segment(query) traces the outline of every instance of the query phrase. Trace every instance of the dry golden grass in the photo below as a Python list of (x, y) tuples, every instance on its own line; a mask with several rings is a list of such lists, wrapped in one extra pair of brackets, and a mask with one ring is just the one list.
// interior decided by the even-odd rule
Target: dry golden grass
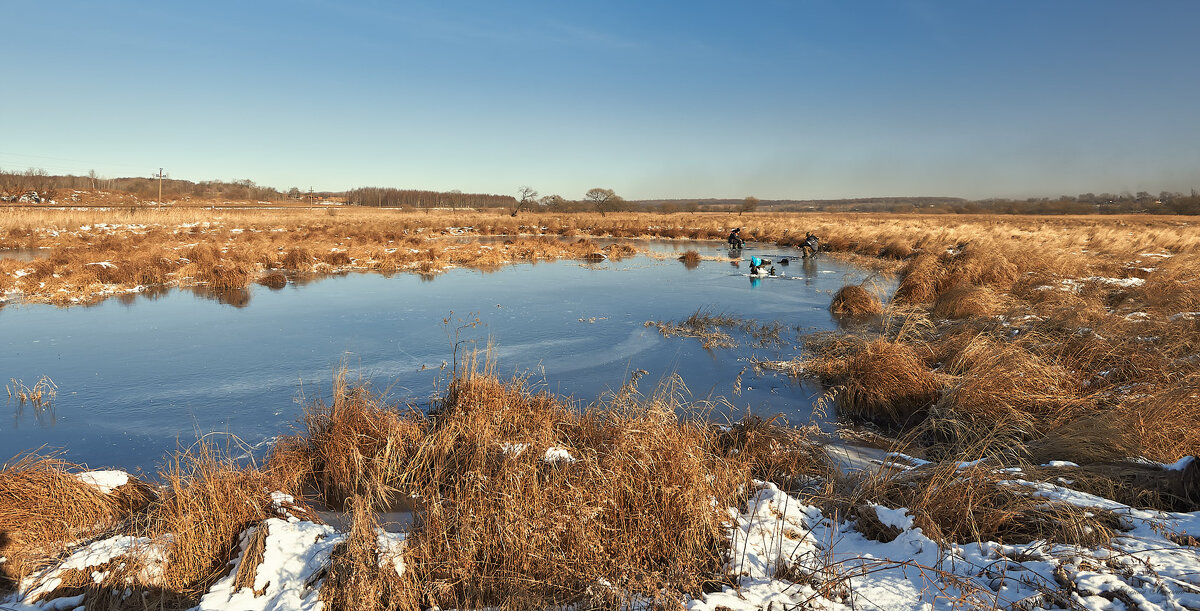
[(0, 555), (8, 559), (0, 565), (0, 590), (4, 581), (15, 583), (35, 569), (45, 565), (75, 541), (103, 533), (113, 528), (147, 505), (154, 493), (144, 484), (131, 478), (129, 483), (107, 494), (79, 479), (75, 474), (84, 469), (49, 456), (26, 453), (0, 468)]
[(959, 319), (997, 315), (1002, 307), (1002, 302), (995, 292), (986, 286), (964, 285), (959, 285), (940, 293), (935, 300), (931, 311), (932, 315), (940, 318)]
[(699, 252), (695, 250), (688, 250), (677, 258), (689, 269), (693, 269), (697, 267), (701, 260), (701, 256)]
[(1137, 455), (1161, 457), (1163, 461), (1200, 453), (1200, 397), (1200, 374), (1192, 372), (1181, 380), (1150, 397), (1132, 397), (1123, 401), (1114, 420), (1123, 433), (1123, 437), (1132, 439), (1128, 442)]
[(1110, 512), (1093, 508), (1081, 508), (1062, 501), (1052, 501), (1032, 495), (1030, 490), (1012, 481), (1012, 474), (998, 471), (985, 463), (961, 469), (955, 460), (897, 473), (881, 473), (864, 478), (850, 495), (858, 516), (858, 526), (867, 537), (888, 541), (897, 536), (864, 509), (866, 503), (877, 503), (889, 507), (905, 507), (913, 517), (914, 525), (935, 541), (947, 543), (992, 541), (1010, 544), (1027, 543), (1039, 540), (1093, 547), (1106, 543), (1118, 527), (1118, 518)]
[(914, 350), (906, 344), (880, 339), (848, 349), (840, 356), (835, 349), (827, 346), (823, 349), (827, 357), (813, 365), (813, 370), (835, 389), (833, 397), (839, 415), (850, 419), (875, 422), (891, 427), (911, 426), (919, 422), (938, 399), (941, 384), (937, 376), (926, 368)]
[(901, 279), (895, 294), (896, 301), (911, 303), (927, 303), (932, 301), (937, 297), (940, 287), (944, 281), (945, 272), (938, 258), (931, 254), (923, 253), (908, 261), (900, 272)]
[(166, 542), (170, 561), (165, 565), (160, 581), (142, 586), (162, 588), (194, 602), (221, 576), (239, 549), (238, 538), (243, 531), (276, 515), (269, 493), (279, 488), (266, 471), (239, 465), (211, 444), (202, 443), (188, 452), (177, 455), (158, 473), (164, 487), (159, 500), (150, 507), (145, 519), (144, 534), (152, 540)]
[(828, 473), (827, 462), (810, 438), (812, 431), (798, 431), (751, 418), (725, 429), (676, 415), (684, 408), (677, 394), (665, 391), (644, 397), (631, 384), (600, 404), (584, 409), (553, 396), (529, 392), (520, 379), (505, 383), (468, 365), (451, 383), (432, 416), (384, 405), (380, 398), (338, 376), (332, 407), (318, 403), (309, 407), (307, 435), (277, 446), (271, 461), (273, 473), (298, 473), (329, 502), (358, 511), (383, 504), (396, 493), (421, 498), (419, 526), (406, 539), (403, 583), (383, 584), (362, 569), (374, 562), (373, 542), (360, 533), (335, 553), (335, 571), (344, 571), (322, 596), (336, 606), (369, 593), (424, 606), (537, 608), (578, 602), (608, 605), (628, 604), (625, 595), (640, 594), (671, 601), (723, 579), (724, 508), (740, 503), (752, 475), (790, 483), (800, 476)]
[(333, 611), (363, 611), (397, 609), (418, 609), (423, 608), (415, 597), (416, 590), (408, 577), (409, 571), (400, 576), (390, 562), (381, 562), (376, 536), (379, 526), (374, 516), (371, 501), (361, 497), (356, 497), (349, 502), (352, 513), (351, 528), (345, 540), (333, 549), (328, 576), (320, 589), (321, 600)]
[(869, 316), (883, 314), (883, 305), (879, 298), (871, 292), (859, 285), (845, 285), (835, 293), (829, 308), (834, 315), (856, 317)]
[[(599, 598), (593, 588), (604, 579), (621, 590), (653, 595), (699, 591), (707, 580), (720, 579), (722, 518), (710, 502), (735, 504), (739, 486), (748, 480), (747, 464), (718, 455), (712, 431), (701, 423), (682, 422), (674, 413), (675, 404), (668, 396), (642, 400), (623, 393), (603, 408), (580, 412), (548, 396), (527, 394), (517, 385), (502, 386), (492, 378), (469, 376), (454, 381), (427, 441), (414, 459), (408, 479), (425, 501), (425, 524), (411, 544), (409, 558), (424, 595), (442, 606), (477, 606), (507, 600), (538, 606)], [(551, 447), (565, 450), (575, 461), (549, 461), (544, 456)]]
[(349, 500), (360, 496), (375, 507), (386, 507), (397, 493), (407, 465), (424, 437), (429, 424), (422, 413), (415, 410), (399, 411), (383, 403), (382, 398), (374, 395), (361, 385), (350, 384), (344, 368), (334, 378), (332, 403), (327, 404), (319, 400), (305, 407), (303, 434), (284, 438), (277, 442), (267, 466), (279, 479), (295, 486), (303, 479), (311, 480), (322, 492), (326, 505), (342, 510)]

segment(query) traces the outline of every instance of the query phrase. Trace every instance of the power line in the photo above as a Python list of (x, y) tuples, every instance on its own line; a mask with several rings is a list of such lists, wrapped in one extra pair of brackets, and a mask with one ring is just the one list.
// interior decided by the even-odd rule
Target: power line
[[(0, 157), (16, 157), (16, 163), (37, 164), (39, 163), (24, 160), (38, 160), (65, 161), (75, 163), (92, 164), (96, 164), (95, 160), (76, 160), (76, 158), (60, 157), (54, 157), (47, 155), (31, 155), (24, 152), (12, 152), (0, 151)], [(133, 166), (133, 164), (102, 162), (104, 167), (120, 169), (126, 172), (130, 172), (143, 166)], [(56, 168), (65, 168), (65, 166), (53, 166)]]

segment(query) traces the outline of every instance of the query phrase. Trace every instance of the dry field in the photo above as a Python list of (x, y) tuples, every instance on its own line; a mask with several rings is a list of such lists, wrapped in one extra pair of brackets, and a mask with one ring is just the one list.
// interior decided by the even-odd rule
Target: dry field
[[(592, 237), (720, 239), (735, 225), (749, 239), (791, 245), (813, 230), (830, 256), (843, 256), (899, 274), (895, 295), (871, 294), (871, 286), (844, 289), (835, 310), (868, 322), (806, 339), (806, 355), (793, 362), (761, 364), (825, 382), (828, 401), (843, 418), (875, 427), (911, 465), (867, 475), (841, 474), (823, 457), (820, 434), (751, 419), (726, 427), (710, 425), (668, 389), (646, 397), (633, 386), (586, 409), (464, 367), (433, 415), (385, 404), (368, 389), (338, 379), (331, 404), (308, 405), (303, 432), (277, 443), (264, 467), (239, 465), (209, 447), (178, 455), (149, 484), (133, 479), (103, 495), (79, 477), (80, 468), (42, 456), (19, 457), (0, 470), (0, 589), (22, 588), (27, 600), (63, 598), (88, 608), (188, 608), (219, 591), (252, 602), (282, 587), (266, 576), (283, 533), (310, 527), (309, 545), (326, 550), (301, 583), (333, 609), (536, 608), (574, 603), (608, 608), (671, 607), (741, 584), (759, 501), (776, 486), (803, 501), (812, 531), (840, 525), (872, 541), (912, 540), (914, 526), (939, 550), (968, 542), (998, 542), (988, 563), (1034, 562), (1004, 546), (1038, 540), (1108, 550), (1137, 515), (1050, 499), (1012, 481), (1015, 476), (1144, 508), (1195, 512), (1200, 506), (1200, 462), (1175, 471), (1126, 461), (1135, 456), (1167, 464), (1200, 451), (1200, 231), (1177, 217), (976, 217), (682, 214), (537, 215), (459, 214), (339, 209), (336, 214), (301, 211), (35, 211), (0, 210), (0, 248), (49, 248), (49, 257), (33, 262), (0, 259), (0, 290), (29, 300), (71, 305), (139, 286), (244, 286), (273, 278), (350, 269), (434, 273), (453, 267), (592, 255)], [(770, 567), (770, 577), (803, 589), (808, 600), (854, 601), (831, 548), (827, 555)], [(1139, 568), (1107, 566), (1098, 551), (1087, 564), (1062, 562), (1029, 605), (1070, 605), (1089, 592), (1074, 576), (1111, 569), (1139, 585)], [(420, 521), (398, 548), (375, 530), (375, 511), (412, 495), (420, 499)], [(670, 331), (710, 338), (741, 322), (699, 312)], [(347, 534), (314, 524), (308, 503), (348, 510), (355, 518)], [(1197, 529), (1156, 529), (1161, 542), (1195, 555)], [(83, 564), (62, 561), (100, 543), (110, 546)], [(986, 585), (961, 597), (964, 607), (992, 599)], [(1200, 586), (1158, 581), (1160, 591), (1195, 592)], [(904, 506), (912, 524), (901, 528), (888, 510)], [(796, 509), (763, 502), (781, 523)], [(780, 532), (780, 543), (799, 548), (805, 536)], [(506, 241), (471, 244), (473, 235), (507, 235)]]

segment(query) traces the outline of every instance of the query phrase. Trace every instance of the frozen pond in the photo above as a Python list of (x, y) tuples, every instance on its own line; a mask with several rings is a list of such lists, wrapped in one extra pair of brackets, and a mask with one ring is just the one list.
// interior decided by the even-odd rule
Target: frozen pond
[[(8, 400), (0, 425), (0, 461), (39, 447), (67, 449), (62, 458), (92, 466), (152, 471), (166, 453), (192, 444), (200, 434), (232, 434), (246, 444), (263, 448), (277, 435), (291, 432), (301, 412), (301, 397), (328, 396), (332, 374), (342, 363), (394, 400), (426, 404), (444, 381), (443, 362), (451, 360), (456, 329), (477, 316), (481, 324), (457, 330), (460, 341), (495, 344), (496, 370), (502, 377), (527, 373), (533, 386), (588, 402), (623, 384), (636, 369), (648, 372), (638, 385), (645, 392), (671, 373), (681, 375), (694, 399), (726, 397), (740, 415), (747, 409), (766, 415), (783, 414), (791, 423), (809, 422), (817, 389), (794, 384), (775, 374), (756, 376), (748, 366), (749, 357), (776, 358), (794, 356), (795, 332), (836, 328), (827, 308), (832, 293), (846, 283), (861, 281), (868, 273), (827, 258), (775, 266), (782, 276), (751, 283), (747, 261), (703, 261), (691, 270), (677, 260), (641, 256), (592, 264), (570, 261), (514, 265), (492, 272), (453, 270), (430, 280), (414, 275), (348, 274), (275, 290), (254, 286), (248, 294), (216, 300), (185, 289), (66, 310), (45, 305), (11, 305), (0, 310), (0, 384), (15, 378), (29, 386), (45, 375), (59, 386), (50, 412)], [(786, 348), (741, 347), (706, 351), (695, 338), (663, 337), (645, 321), (681, 321), (699, 309), (788, 326)], [(694, 248), (709, 256), (724, 253), (713, 242), (657, 244), (659, 250)], [(796, 257), (794, 252), (770, 248), (744, 255)]]

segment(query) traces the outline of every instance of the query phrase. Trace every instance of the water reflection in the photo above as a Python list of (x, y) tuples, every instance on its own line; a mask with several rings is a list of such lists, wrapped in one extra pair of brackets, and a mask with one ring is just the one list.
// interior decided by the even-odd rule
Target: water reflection
[(251, 292), (249, 289), (223, 288), (201, 286), (186, 289), (195, 295), (202, 298), (214, 300), (223, 305), (228, 305), (238, 308), (243, 308), (249, 306), (251, 299)]
[(29, 262), (48, 257), (52, 251), (51, 249), (31, 248), (0, 248), (0, 259), (12, 259), (24, 262)]
[(57, 424), (57, 420), (54, 408), (52, 403), (48, 403), (40, 405), (29, 406), (23, 401), (9, 401), (15, 404), (13, 424), (14, 430), (19, 428), (20, 424), (24, 418), (27, 407), (34, 416), (34, 420), (39, 428), (49, 428), (53, 427)]
[(802, 266), (803, 276), (807, 285), (811, 285), (815, 283), (818, 271), (816, 262), (814, 258), (802, 258)]

